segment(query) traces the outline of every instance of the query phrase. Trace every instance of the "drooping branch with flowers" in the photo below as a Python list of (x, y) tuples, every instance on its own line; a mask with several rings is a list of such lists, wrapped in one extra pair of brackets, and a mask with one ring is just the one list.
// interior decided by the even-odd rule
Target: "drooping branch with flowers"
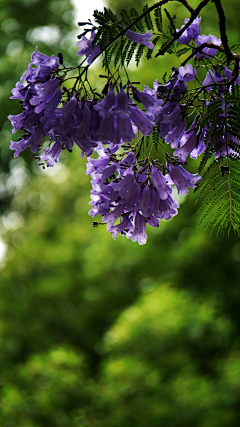
[[(170, 0), (162, 0), (149, 7), (145, 5), (140, 16), (134, 8), (121, 11), (121, 16), (117, 16), (109, 9), (94, 12), (94, 21), (80, 22), (79, 26), (84, 28), (77, 41), (80, 64), (75, 67), (66, 67), (61, 53), (49, 57), (35, 50), (30, 64), (12, 92), (12, 99), (18, 99), (24, 111), (16, 116), (8, 115), (13, 127), (13, 133), (22, 128), (23, 136), (16, 141), (11, 141), (10, 149), (15, 150), (15, 158), (29, 146), (42, 167), (53, 167), (63, 149), (72, 151), (73, 144), (78, 145), (83, 156), (87, 157), (87, 174), (91, 176), (91, 209), (89, 214), (93, 216), (95, 226), (106, 223), (108, 230), (115, 239), (118, 233), (142, 244), (147, 243), (146, 224), (157, 228), (161, 219), (167, 220), (177, 214), (179, 206), (173, 195), (173, 187), (184, 196), (189, 193), (189, 187), (198, 190), (198, 198), (203, 199), (201, 221), (211, 214), (209, 224), (219, 231), (232, 229), (239, 234), (240, 228), (240, 167), (239, 163), (240, 147), (240, 85), (238, 49), (240, 45), (229, 46), (225, 25), (225, 17), (220, 0), (213, 0), (219, 19), (220, 39), (213, 35), (201, 34), (199, 13), (211, 0), (202, 0), (195, 10), (184, 0), (178, 0), (190, 14), (180, 29), (176, 29), (176, 18), (163, 7)], [(157, 75), (152, 88), (145, 86), (143, 91), (138, 89), (138, 83), (130, 80), (127, 68), (134, 57), (137, 66), (145, 55), (149, 61), (168, 53), (176, 55), (180, 63), (179, 68), (173, 67), (162, 76)], [(103, 80), (102, 90), (92, 87), (88, 72), (97, 57), (102, 57), (103, 72), (100, 76)], [(196, 175), (187, 171), (187, 158), (197, 159), (201, 155), (201, 160)], [(166, 15), (168, 22), (167, 29), (163, 24), (162, 13)], [(70, 78), (73, 83), (69, 89), (65, 85)]]

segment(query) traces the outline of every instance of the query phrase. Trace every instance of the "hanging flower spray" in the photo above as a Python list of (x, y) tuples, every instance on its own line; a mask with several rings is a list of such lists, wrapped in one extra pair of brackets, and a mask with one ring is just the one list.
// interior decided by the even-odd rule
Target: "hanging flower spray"
[[(42, 167), (53, 167), (64, 149), (71, 152), (74, 143), (80, 148), (82, 155), (87, 157), (87, 174), (91, 176), (91, 208), (89, 215), (103, 219), (92, 222), (95, 226), (106, 223), (108, 230), (115, 239), (118, 233), (140, 244), (147, 243), (146, 224), (158, 228), (161, 219), (167, 220), (177, 214), (179, 206), (173, 195), (173, 187), (184, 196), (189, 193), (189, 187), (198, 190), (199, 197), (206, 195), (202, 203), (202, 214), (201, 221), (211, 214), (210, 225), (220, 231), (231, 228), (239, 234), (240, 204), (240, 168), (239, 163), (240, 145), (240, 89), (238, 45), (229, 46), (225, 28), (225, 17), (220, 0), (213, 0), (218, 15), (221, 39), (211, 35), (201, 34), (201, 19), (198, 15), (210, 0), (202, 0), (195, 10), (184, 0), (179, 0), (190, 14), (180, 29), (176, 29), (176, 16), (171, 16), (167, 10), (162, 8), (169, 0), (163, 0), (150, 7), (144, 6), (142, 15), (138, 15), (135, 9), (123, 10), (119, 18), (109, 9), (94, 12), (94, 20), (78, 24), (85, 29), (78, 37), (77, 47), (80, 64), (76, 67), (66, 67), (61, 53), (48, 57), (36, 49), (25, 72), (12, 92), (12, 99), (18, 99), (24, 110), (16, 116), (8, 115), (13, 127), (13, 133), (22, 128), (23, 136), (16, 141), (11, 141), (10, 149), (15, 150), (15, 158), (29, 146)], [(137, 88), (138, 83), (130, 80), (127, 69), (134, 55), (137, 66), (145, 54), (149, 61), (168, 53), (176, 55), (180, 63), (179, 68), (173, 68), (161, 76), (157, 75), (152, 87), (145, 86), (142, 91)], [(101, 92), (92, 87), (89, 77), (89, 69), (98, 57), (102, 57), (103, 81)], [(201, 160), (196, 175), (187, 171), (188, 158), (196, 159), (200, 156)], [(162, 13), (166, 14), (168, 25), (164, 29)], [(64, 82), (72, 78), (73, 85), (67, 88)], [(160, 161), (155, 153), (161, 152)], [(77, 75), (72, 77), (74, 68)]]

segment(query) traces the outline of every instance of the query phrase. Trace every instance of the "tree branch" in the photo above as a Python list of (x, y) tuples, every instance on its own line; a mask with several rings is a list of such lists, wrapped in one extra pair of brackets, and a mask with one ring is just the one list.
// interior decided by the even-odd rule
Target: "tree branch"
[(228, 40), (226, 32), (226, 20), (224, 12), (221, 4), (221, 0), (212, 0), (216, 7), (219, 18), (219, 25), (222, 43), (224, 48), (227, 60), (227, 64), (229, 64), (229, 63), (233, 57), (233, 54), (230, 49), (228, 44)]
[[(183, 33), (192, 23), (194, 19), (198, 16), (199, 12), (205, 7), (210, 0), (202, 0), (202, 1), (197, 7), (195, 10), (191, 8), (191, 16), (188, 22), (184, 25), (182, 29), (175, 33), (174, 37), (161, 49), (158, 52), (155, 56), (156, 57), (161, 56), (159, 55), (164, 55), (165, 53), (168, 49)], [(178, 1), (184, 5), (189, 11), (189, 7), (186, 6), (185, 1), (181, 0), (176, 0)]]

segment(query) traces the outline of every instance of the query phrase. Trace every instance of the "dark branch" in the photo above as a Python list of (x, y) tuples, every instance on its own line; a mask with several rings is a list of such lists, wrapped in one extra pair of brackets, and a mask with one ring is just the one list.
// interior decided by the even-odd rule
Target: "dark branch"
[[(239, 67), (240, 59), (238, 54), (230, 51), (231, 55), (231, 59), (234, 59), (234, 66), (233, 75), (232, 79), (226, 82), (215, 84), (218, 85), (229, 85), (233, 84), (238, 77), (239, 75)], [(203, 44), (196, 48), (194, 46), (193, 51), (188, 57), (182, 64), (182, 66), (185, 66), (192, 57), (194, 57), (197, 52), (201, 52), (203, 48), (207, 47), (212, 48), (214, 48), (221, 52), (226, 53), (224, 48), (221, 46), (216, 45), (213, 43), (203, 43)]]
[[(184, 25), (182, 29), (181, 29), (177, 32), (175, 32), (174, 37), (161, 49), (158, 52), (155, 56), (156, 57), (161, 56), (159, 55), (164, 55), (168, 49), (183, 33), (192, 23), (202, 9), (203, 8), (205, 7), (210, 0), (202, 0), (202, 2), (198, 5), (196, 9), (194, 11), (191, 7), (191, 16), (188, 22)], [(182, 0), (176, 0), (178, 1), (186, 6), (185, 2)], [(190, 9), (187, 6), (188, 10)]]
[(228, 40), (226, 32), (226, 20), (224, 12), (221, 4), (221, 0), (213, 0), (213, 3), (214, 1), (218, 13), (219, 19), (219, 25), (222, 43), (224, 48), (227, 60), (227, 63), (228, 65), (233, 57), (233, 54), (230, 49), (228, 44)]

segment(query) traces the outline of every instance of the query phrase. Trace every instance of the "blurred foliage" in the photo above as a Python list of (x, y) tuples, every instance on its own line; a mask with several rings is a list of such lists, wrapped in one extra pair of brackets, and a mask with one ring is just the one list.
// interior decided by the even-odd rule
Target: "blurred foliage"
[[(87, 215), (90, 188), (89, 179), (85, 174), (85, 165), (76, 147), (71, 156), (63, 156), (61, 163), (44, 171), (33, 165), (29, 167), (34, 156), (30, 153), (10, 161), (10, 176), (1, 175), (0, 188), (3, 195), (11, 194), (11, 205), (2, 205), (1, 236), (9, 248), (0, 270), (0, 355), (1, 379), (0, 425), (4, 427), (176, 427), (237, 427), (240, 422), (240, 282), (240, 242), (236, 236), (209, 236), (209, 232), (198, 226), (194, 197), (180, 198), (181, 205), (178, 216), (166, 222), (162, 221), (158, 229), (148, 228), (148, 244), (141, 247), (120, 236), (114, 241), (103, 226), (92, 228), (91, 218)], [(73, 24), (65, 18), (72, 9), (68, 2), (22, 1), (20, 2), (1, 1), (1, 22), (7, 21), (11, 29), (18, 21), (19, 27), (3, 33), (1, 40), (2, 58), (0, 71), (1, 87), (10, 92), (28, 62), (34, 47), (26, 38), (29, 30), (36, 26), (57, 25), (66, 37), (52, 45), (38, 43), (40, 51), (49, 54), (56, 53), (71, 42), (73, 47), (65, 48), (64, 55), (67, 61), (74, 60), (74, 38), (70, 39)], [(139, 70), (138, 79), (152, 87), (152, 81), (164, 74), (164, 67), (159, 65), (156, 69), (147, 62)], [(6, 173), (12, 152), (8, 150), (10, 127), (4, 124), (1, 133), (3, 169)], [(228, 21), (232, 18), (231, 37), (237, 38), (239, 11), (234, 2), (224, 2)], [(212, 15), (214, 5), (210, 5), (203, 22), (204, 33), (216, 33), (217, 20)], [(1, 99), (3, 123), (6, 114), (17, 113), (17, 108), (6, 93)], [(10, 57), (4, 49), (15, 39), (23, 41), (22, 52)], [(187, 16), (180, 11), (179, 27)], [(171, 65), (171, 55), (166, 60)]]

